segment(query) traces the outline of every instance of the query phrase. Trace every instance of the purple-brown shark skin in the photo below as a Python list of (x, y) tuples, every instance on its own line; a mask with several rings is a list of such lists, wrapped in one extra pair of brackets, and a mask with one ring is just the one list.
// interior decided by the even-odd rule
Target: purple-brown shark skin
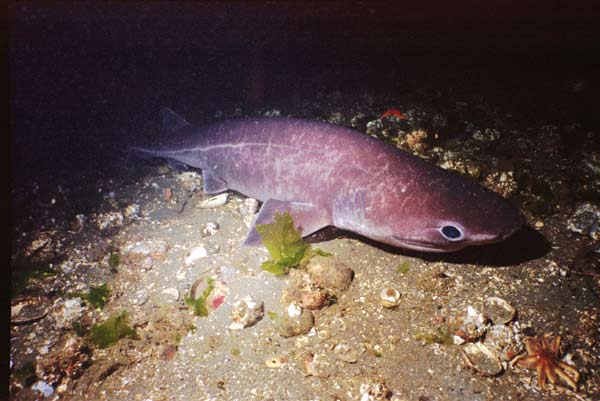
[[(275, 212), (290, 212), (303, 237), (329, 225), (354, 232), (384, 244), (427, 252), (450, 252), (472, 245), (493, 243), (505, 239), (524, 225), (525, 220), (521, 212), (498, 194), (456, 174), (438, 167), (381, 141), (350, 129), (327, 123), (291, 118), (252, 118), (224, 121), (196, 128), (169, 109), (162, 109), (164, 128), (170, 136), (168, 145), (155, 149), (134, 148), (147, 155), (173, 160), (202, 170), (205, 192), (212, 193), (233, 190), (263, 202), (255, 223), (272, 223)], [(252, 246), (263, 245), (253, 226), (243, 244)]]

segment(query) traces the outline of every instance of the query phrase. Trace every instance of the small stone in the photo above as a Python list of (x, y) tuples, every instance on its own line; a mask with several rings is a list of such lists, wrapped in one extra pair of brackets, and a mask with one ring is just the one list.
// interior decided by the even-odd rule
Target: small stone
[(126, 220), (129, 221), (138, 220), (141, 216), (141, 210), (139, 205), (137, 204), (131, 204), (124, 209), (123, 214)]
[(177, 352), (178, 348), (176, 345), (171, 344), (167, 344), (163, 349), (160, 355), (159, 359), (163, 361), (168, 361), (172, 360), (175, 356)]
[(62, 305), (58, 309), (57, 313), (53, 314), (57, 327), (62, 328), (70, 329), (74, 321), (78, 321), (82, 317), (84, 309), (82, 305), (82, 301), (80, 297), (75, 297), (77, 298), (66, 299)]
[(97, 215), (95, 219), (98, 229), (103, 232), (111, 229), (122, 227), (125, 219), (124, 216), (121, 212), (110, 212), (108, 213), (102, 213)]
[(83, 229), (85, 225), (86, 220), (86, 216), (83, 214), (77, 214), (74, 219), (74, 220), (71, 225), (71, 229), (76, 232), (81, 232)]
[(308, 333), (314, 325), (314, 317), (311, 311), (305, 308), (298, 316), (290, 316), (289, 313), (282, 316), (278, 319), (278, 331), (280, 335), (287, 338)]
[(219, 229), (220, 228), (218, 223), (216, 222), (210, 222), (206, 224), (201, 228), (201, 236), (204, 237), (208, 237), (214, 235)]
[(43, 396), (47, 398), (51, 396), (54, 392), (54, 388), (45, 382), (43, 381), (38, 381), (32, 385), (31, 389), (35, 391), (37, 391), (43, 394)]

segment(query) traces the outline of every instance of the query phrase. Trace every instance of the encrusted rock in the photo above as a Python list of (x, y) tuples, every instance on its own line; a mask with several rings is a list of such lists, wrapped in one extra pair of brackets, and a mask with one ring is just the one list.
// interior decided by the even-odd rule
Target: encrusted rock
[(233, 306), (233, 309), (230, 315), (230, 319), (232, 322), (229, 326), (230, 329), (237, 330), (252, 326), (264, 317), (264, 302), (255, 301), (252, 297), (248, 296), (240, 300), (236, 301)]
[(125, 219), (123, 213), (119, 212), (110, 212), (106, 213), (102, 213), (98, 214), (95, 218), (96, 224), (100, 231), (104, 232), (113, 229), (123, 226)]
[(310, 260), (307, 269), (307, 271), (314, 286), (327, 290), (336, 295), (340, 292), (346, 290), (350, 285), (354, 276), (354, 272), (343, 263), (335, 260), (333, 257), (316, 256)]
[(585, 203), (579, 205), (571, 218), (568, 219), (567, 224), (568, 229), (574, 232), (586, 235), (595, 240), (600, 240), (600, 205), (589, 203)]
[(284, 337), (291, 337), (303, 334), (308, 333), (314, 325), (314, 317), (311, 311), (307, 309), (302, 309), (298, 315), (295, 311), (299, 308), (294, 308), (294, 312), (290, 314), (290, 311), (279, 318), (277, 324), (279, 333)]
[(70, 329), (73, 323), (81, 318), (83, 313), (84, 309), (81, 298), (77, 298), (67, 299), (61, 299), (57, 302), (58, 306), (52, 314), (56, 325), (59, 328)]

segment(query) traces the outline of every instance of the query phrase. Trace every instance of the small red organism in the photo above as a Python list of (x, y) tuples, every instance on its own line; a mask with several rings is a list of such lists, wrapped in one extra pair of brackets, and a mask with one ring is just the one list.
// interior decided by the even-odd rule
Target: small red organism
[(218, 296), (212, 300), (211, 301), (211, 307), (213, 310), (218, 308), (224, 301), (225, 297), (225, 295), (222, 295)]
[(402, 113), (397, 109), (390, 109), (386, 111), (378, 118), (382, 119), (386, 117), (393, 116), (394, 116), (400, 119), (408, 119), (408, 117)]

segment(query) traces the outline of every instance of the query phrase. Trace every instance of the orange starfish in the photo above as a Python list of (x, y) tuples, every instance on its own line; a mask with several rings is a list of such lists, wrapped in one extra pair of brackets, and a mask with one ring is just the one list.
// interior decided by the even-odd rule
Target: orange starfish
[(513, 360), (512, 365), (517, 364), (522, 367), (529, 369), (536, 369), (538, 384), (542, 390), (546, 390), (546, 381), (548, 380), (554, 385), (557, 380), (557, 376), (561, 378), (576, 392), (580, 374), (576, 369), (559, 359), (561, 336), (556, 336), (550, 345), (550, 335), (540, 335), (533, 337), (529, 337), (524, 340), (527, 353), (518, 356)]

